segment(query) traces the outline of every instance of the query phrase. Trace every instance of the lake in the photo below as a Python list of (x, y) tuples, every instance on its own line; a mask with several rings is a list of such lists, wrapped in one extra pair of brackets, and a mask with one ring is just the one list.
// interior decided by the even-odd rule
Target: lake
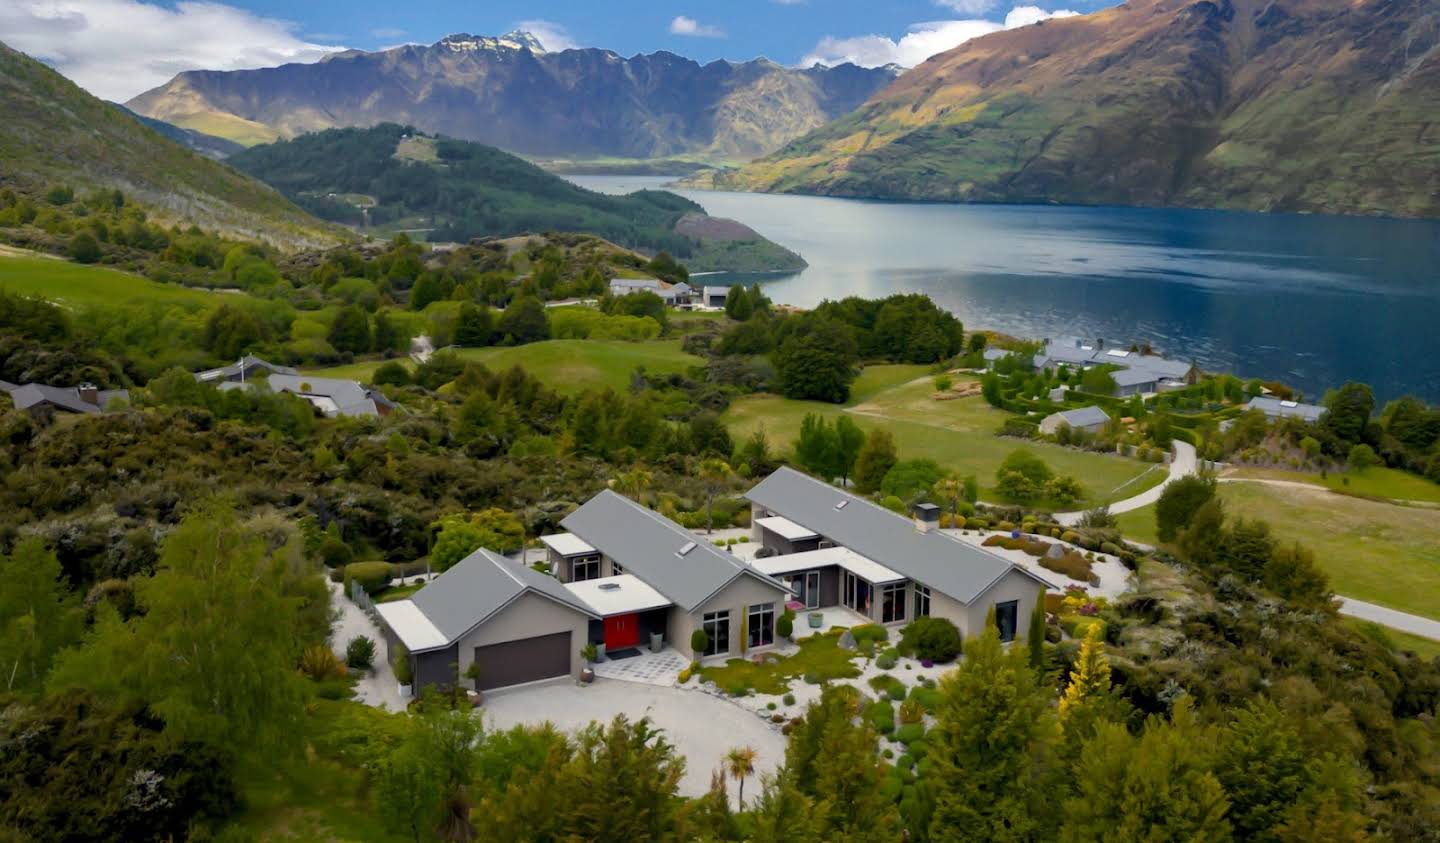
[[(811, 266), (796, 274), (757, 277), (772, 300), (804, 307), (848, 295), (882, 297), (895, 292), (921, 292), (960, 317), (967, 327), (991, 329), (1027, 338), (1103, 337), (1111, 345), (1147, 341), (1174, 358), (1193, 359), (1206, 369), (1285, 381), (1317, 400), (1327, 388), (1351, 379), (1371, 383), (1381, 400), (1410, 392), (1440, 403), (1440, 222), (1150, 209), (900, 203), (799, 196), (677, 190), (715, 215), (736, 219), (804, 256)], [(572, 176), (573, 182), (611, 194), (664, 186), (666, 177)], [(705, 276), (713, 284), (753, 277)]]

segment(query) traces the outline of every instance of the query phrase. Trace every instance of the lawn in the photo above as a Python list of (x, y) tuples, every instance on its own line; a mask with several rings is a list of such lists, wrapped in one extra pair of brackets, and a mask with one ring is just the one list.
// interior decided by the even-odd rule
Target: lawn
[(391, 587), (384, 589), (375, 595), (374, 602), (379, 603), (392, 602), (407, 599), (417, 592), (427, 584), (423, 582), (417, 582), (408, 585)]
[[(1440, 620), (1440, 519), (1432, 510), (1393, 505), (1314, 489), (1266, 486), (1260, 484), (1222, 483), (1219, 491), (1229, 513), (1267, 521), (1277, 537), (1286, 542), (1298, 542), (1312, 550), (1337, 594)], [(1153, 506), (1119, 516), (1124, 536), (1141, 542), (1155, 543)]]
[[(507, 369), (518, 364), (550, 386), (563, 393), (577, 393), (587, 389), (628, 389), (631, 374), (637, 365), (642, 365), (652, 374), (682, 373), (702, 363), (701, 359), (682, 351), (678, 340), (661, 340), (649, 342), (632, 342), (605, 340), (552, 340), (520, 346), (456, 349), (462, 359), (480, 362), (495, 370)], [(366, 383), (382, 361), (363, 362), (308, 372), (317, 376), (353, 379)]]
[(0, 290), (18, 294), (39, 295), (72, 307), (114, 303), (137, 299), (171, 302), (193, 302), (216, 303), (218, 294), (176, 285), (159, 283), (139, 276), (99, 266), (79, 264), (54, 258), (16, 254), (8, 250), (0, 253)]
[(1345, 623), (1364, 633), (1381, 641), (1400, 651), (1413, 651), (1423, 659), (1429, 660), (1440, 656), (1440, 642), (1356, 618), (1344, 618)]
[(852, 388), (852, 401), (844, 406), (792, 400), (769, 394), (746, 396), (734, 402), (724, 417), (737, 440), (763, 427), (775, 447), (784, 449), (794, 442), (805, 414), (816, 413), (832, 419), (845, 412), (864, 429), (886, 428), (895, 436), (901, 458), (928, 457), (960, 475), (974, 474), (980, 482), (982, 499), (994, 500), (993, 480), (995, 471), (1006, 456), (1020, 447), (1036, 452), (1057, 473), (1076, 476), (1088, 491), (1083, 506), (1134, 495), (1163, 481), (1163, 472), (1156, 471), (1139, 480), (1152, 466), (1128, 458), (1064, 448), (1046, 443), (1023, 442), (994, 435), (1006, 416), (977, 396), (947, 401), (935, 401), (927, 366), (884, 365), (867, 367)]
[(788, 656), (775, 657), (759, 664), (745, 658), (731, 659), (722, 667), (704, 667), (701, 671), (702, 680), (713, 682), (728, 694), (737, 696), (752, 690), (761, 694), (779, 695), (787, 692), (792, 683), (810, 675), (822, 681), (826, 680), (858, 677), (862, 672), (852, 663), (859, 653), (837, 647), (844, 630), (836, 628), (823, 634), (809, 636), (800, 641), (798, 652)]
[(1334, 473), (1322, 478), (1319, 474), (1243, 467), (1228, 472), (1225, 476), (1268, 479), (1308, 483), (1329, 488), (1340, 492), (1399, 501), (1414, 501), (1440, 503), (1440, 485), (1414, 474), (1386, 467), (1376, 467), (1357, 473)]

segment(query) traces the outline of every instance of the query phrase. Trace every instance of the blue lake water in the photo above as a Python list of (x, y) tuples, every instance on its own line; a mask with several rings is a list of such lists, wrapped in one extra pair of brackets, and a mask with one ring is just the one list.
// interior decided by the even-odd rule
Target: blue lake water
[[(1313, 398), (1348, 379), (1371, 383), (1382, 400), (1410, 392), (1440, 403), (1440, 222), (1148, 209), (898, 203), (780, 195), (676, 191), (702, 204), (713, 215), (736, 219), (803, 255), (811, 266), (797, 274), (758, 276), (774, 301), (802, 306), (848, 295), (879, 297), (896, 292), (921, 292), (960, 317), (966, 326), (997, 330), (1023, 337), (1099, 337), (1112, 344), (1148, 341), (1172, 357), (1195, 360), (1205, 368), (1286, 381)], [(572, 180), (591, 189), (617, 194), (665, 185), (665, 177), (577, 176)], [(712, 283), (727, 283), (736, 276), (710, 276)]]

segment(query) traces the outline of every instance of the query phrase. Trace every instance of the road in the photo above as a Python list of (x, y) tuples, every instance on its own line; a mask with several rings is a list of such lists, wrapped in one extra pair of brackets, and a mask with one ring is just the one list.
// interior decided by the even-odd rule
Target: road
[[(1175, 452), (1174, 458), (1169, 467), (1169, 472), (1165, 481), (1161, 484), (1127, 499), (1111, 503), (1108, 508), (1113, 515), (1131, 511), (1157, 502), (1166, 486), (1182, 477), (1196, 473), (1198, 464), (1197, 455), (1194, 447), (1186, 443), (1176, 440), (1173, 444)], [(1083, 511), (1056, 513), (1055, 518), (1062, 525), (1072, 525), (1077, 523), (1084, 514)]]
[(1440, 621), (1433, 620), (1345, 597), (1340, 597), (1342, 614), (1383, 625), (1404, 632), (1434, 640), (1440, 640)]

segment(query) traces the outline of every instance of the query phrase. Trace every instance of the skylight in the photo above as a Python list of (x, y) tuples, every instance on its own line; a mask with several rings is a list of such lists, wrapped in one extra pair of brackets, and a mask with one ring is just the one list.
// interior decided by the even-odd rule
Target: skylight
[(676, 555), (680, 557), (684, 557), (698, 546), (695, 542), (691, 541), (686, 543), (677, 551)]
[(1298, 406), (1298, 402), (1289, 400), (1283, 400), (1280, 402), (1282, 407), (1293, 408)]
[(834, 508), (838, 511), (838, 510), (842, 510), (848, 505), (849, 501), (847, 500), (842, 500), (836, 504)]
[(598, 586), (599, 590), (604, 591), (616, 591), (621, 589), (621, 585), (618, 583), (609, 582), (611, 583), (603, 583)]

